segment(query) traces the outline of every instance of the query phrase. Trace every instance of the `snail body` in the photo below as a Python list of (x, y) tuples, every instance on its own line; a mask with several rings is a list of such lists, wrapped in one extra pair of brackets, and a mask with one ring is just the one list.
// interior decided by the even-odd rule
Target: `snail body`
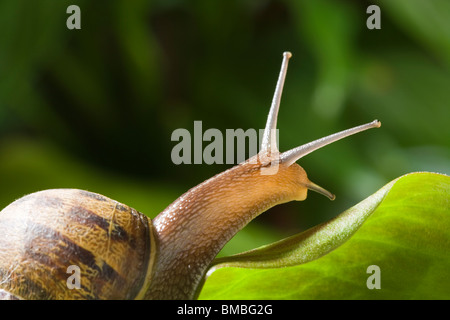
[[(334, 195), (308, 180), (305, 170), (295, 163), (301, 157), (323, 146), (358, 132), (381, 126), (378, 120), (336, 133), (282, 153), (277, 150), (275, 134), (277, 116), (290, 53), (285, 51), (281, 69), (259, 153), (246, 161), (211, 178), (186, 192), (152, 220), (134, 209), (99, 194), (75, 189), (56, 189), (37, 192), (26, 196), (12, 203), (0, 212), (0, 299), (194, 299), (210, 264), (220, 250), (234, 235), (259, 214), (278, 204), (306, 198), (308, 189), (321, 193), (333, 200)], [(70, 289), (67, 284), (68, 275), (67, 268), (72, 265), (80, 268), (81, 288)]]

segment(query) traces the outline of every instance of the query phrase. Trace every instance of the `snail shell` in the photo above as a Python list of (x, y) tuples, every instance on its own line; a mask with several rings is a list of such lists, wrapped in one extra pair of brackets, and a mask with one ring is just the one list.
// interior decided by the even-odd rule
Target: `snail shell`
[[(26, 196), (12, 203), (0, 213), (0, 299), (134, 299), (142, 297), (149, 285), (156, 251), (151, 220), (134, 209), (99, 194), (73, 189), (59, 189), (37, 192)], [(72, 265), (80, 268), (80, 289), (68, 289), (67, 280), (72, 274), (66, 270)]]

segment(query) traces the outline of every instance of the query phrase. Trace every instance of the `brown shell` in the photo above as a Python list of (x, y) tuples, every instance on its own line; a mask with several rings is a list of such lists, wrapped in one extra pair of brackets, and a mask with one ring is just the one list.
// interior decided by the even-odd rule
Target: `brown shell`
[[(0, 212), (0, 291), (4, 292), (3, 297), (26, 299), (134, 299), (142, 297), (149, 284), (155, 253), (152, 225), (150, 219), (133, 209), (99, 194), (73, 189), (55, 189), (30, 194), (14, 202)], [(79, 267), (80, 288), (69, 289), (68, 278), (77, 274), (67, 269), (72, 265)]]

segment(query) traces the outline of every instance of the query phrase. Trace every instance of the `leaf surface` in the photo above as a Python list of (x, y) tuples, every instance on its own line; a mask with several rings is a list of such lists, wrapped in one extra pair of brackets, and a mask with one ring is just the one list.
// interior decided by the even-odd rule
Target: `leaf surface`
[[(450, 299), (450, 176), (433, 173), (412, 173), (394, 180), (366, 199), (333, 219), (297, 235), (243, 254), (217, 259), (200, 294), (199, 299)], [(367, 283), (373, 272), (367, 269), (373, 265), (379, 266), (380, 289), (369, 289)]]

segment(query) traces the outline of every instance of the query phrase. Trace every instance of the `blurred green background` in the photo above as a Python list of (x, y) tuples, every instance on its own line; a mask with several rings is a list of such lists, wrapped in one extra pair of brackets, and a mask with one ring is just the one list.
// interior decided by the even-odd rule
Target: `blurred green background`
[[(228, 254), (257, 246), (303, 230), (332, 217), (368, 196), (396, 177), (414, 171), (450, 172), (450, 2), (445, 0), (397, 0), (375, 1), (294, 0), (276, 1), (262, 0), (228, 1), (141, 0), (131, 1), (1, 0), (0, 5), (0, 208), (27, 193), (48, 188), (80, 188), (100, 193), (129, 205), (153, 217), (185, 191), (232, 165), (174, 165), (171, 161), (171, 133), (178, 128), (193, 129), (193, 120), (203, 120), (203, 129), (264, 128), (284, 50), (292, 52), (278, 123), (281, 151), (338, 131), (377, 119), (381, 120), (382, 127), (338, 142), (300, 160), (311, 180), (337, 194), (334, 202), (312, 192), (306, 201), (286, 204), (273, 208), (259, 217), (234, 238), (222, 254)], [(381, 9), (381, 31), (366, 28), (367, 6), (377, 3)], [(81, 30), (68, 30), (66, 9), (72, 3), (81, 7)]]

